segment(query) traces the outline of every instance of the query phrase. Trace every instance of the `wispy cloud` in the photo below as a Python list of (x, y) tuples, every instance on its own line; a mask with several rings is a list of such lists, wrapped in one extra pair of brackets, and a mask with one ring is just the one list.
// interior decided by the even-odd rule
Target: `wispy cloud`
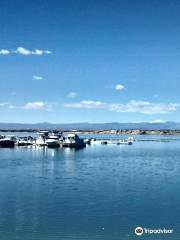
[(72, 91), (73, 92), (69, 92), (67, 96), (69, 98), (75, 98), (77, 95), (77, 93)]
[(136, 112), (148, 114), (166, 113), (175, 111), (179, 108), (179, 104), (173, 103), (166, 104), (158, 103), (152, 103), (144, 101), (136, 101), (132, 100), (126, 104), (112, 104), (110, 107), (110, 108), (112, 111), (121, 112)]
[(140, 113), (147, 114), (158, 114), (168, 113), (172, 112), (177, 111), (180, 106), (180, 104), (174, 103), (165, 104), (159, 103), (152, 103), (145, 101), (136, 101), (132, 100), (129, 102), (124, 104), (120, 103), (108, 103), (97, 101), (89, 101), (85, 100), (78, 103), (64, 104), (64, 107), (67, 108), (75, 108), (94, 109), (104, 109), (109, 111), (122, 112)]
[[(83, 100), (83, 101), (72, 103), (66, 103), (62, 105), (66, 108), (88, 109), (99, 109), (116, 112), (128, 113), (132, 113), (153, 114), (164, 114), (174, 112), (179, 110), (180, 108), (180, 104), (176, 103), (153, 103), (145, 101), (138, 101), (132, 100), (126, 103), (108, 103), (99, 101), (89, 100)], [(49, 111), (53, 110), (54, 106), (58, 104), (60, 104), (56, 102), (34, 101), (30, 102), (25, 103), (27, 104), (21, 105), (15, 105), (8, 102), (1, 102), (0, 105), (1, 108), (17, 109), (36, 110), (45, 110)], [(152, 121), (152, 123), (163, 122), (163, 120), (156, 120)]]
[(15, 109), (33, 110), (41, 110), (52, 111), (54, 106), (57, 105), (57, 102), (50, 102), (38, 101), (34, 101), (32, 102), (28, 102), (24, 104), (19, 105), (13, 104), (9, 102), (1, 102), (0, 104), (0, 108)]
[(121, 84), (117, 84), (115, 87), (115, 88), (117, 91), (121, 91), (125, 89), (125, 87)]
[(76, 103), (64, 104), (64, 107), (69, 108), (78, 108), (93, 109), (105, 109), (109, 106), (107, 104), (99, 101), (85, 100), (83, 101), (82, 101), (78, 103)]
[(33, 78), (35, 80), (42, 80), (44, 78), (42, 76), (34, 75)]
[(41, 101), (37, 101), (33, 102), (29, 102), (25, 104), (23, 108), (29, 110), (52, 110), (52, 104)]
[(39, 56), (53, 53), (49, 50), (44, 50), (38, 49), (30, 50), (23, 47), (18, 47), (18, 48), (14, 50), (6, 49), (0, 49), (0, 55), (4, 55), (17, 54), (26, 56), (31, 55), (35, 55)]
[(0, 108), (3, 108), (12, 109), (16, 108), (14, 105), (8, 102), (4, 102), (0, 103)]
[(1, 104), (0, 102), (0, 107), (8, 107), (10, 104), (7, 102), (2, 102)]

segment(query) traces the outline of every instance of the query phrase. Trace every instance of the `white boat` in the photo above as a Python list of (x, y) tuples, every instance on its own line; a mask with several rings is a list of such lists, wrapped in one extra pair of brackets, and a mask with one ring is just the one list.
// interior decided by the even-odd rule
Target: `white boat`
[(92, 137), (91, 142), (92, 145), (97, 144), (101, 144), (102, 140), (93, 138)]
[(91, 144), (91, 139), (89, 137), (88, 139), (84, 139), (84, 143), (87, 144)]
[(40, 136), (40, 137), (37, 138), (35, 142), (36, 145), (39, 146), (46, 146), (47, 145), (44, 138)]
[(33, 145), (33, 142), (29, 140), (21, 140), (17, 141), (16, 145), (17, 143), (17, 146), (29, 146)]
[(38, 146), (42, 147), (47, 146), (46, 141), (46, 140), (48, 137), (49, 131), (46, 131), (42, 130), (38, 132), (38, 137), (35, 141), (35, 145)]
[(53, 135), (51, 137), (50, 135), (46, 141), (45, 141), (48, 147), (60, 147), (60, 143), (59, 136)]
[(82, 148), (86, 146), (86, 145), (83, 139), (79, 138), (80, 137), (76, 134), (74, 133), (70, 133), (65, 137), (63, 137), (62, 147), (78, 148)]
[(33, 144), (33, 140), (35, 140), (33, 138), (29, 136), (30, 137), (20, 137), (16, 139), (16, 145), (19, 146), (29, 146)]
[(119, 144), (132, 145), (134, 140), (132, 137), (128, 137), (128, 139), (119, 140), (117, 143), (119, 146)]

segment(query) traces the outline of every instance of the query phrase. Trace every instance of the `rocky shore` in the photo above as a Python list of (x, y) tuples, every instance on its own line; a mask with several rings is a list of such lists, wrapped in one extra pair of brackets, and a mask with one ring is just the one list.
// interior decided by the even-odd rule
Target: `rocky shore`
[[(111, 134), (128, 135), (180, 135), (180, 129), (174, 130), (150, 130), (132, 129), (124, 129), (122, 130), (79, 130), (76, 132), (83, 134)], [(36, 133), (44, 129), (16, 129), (18, 130), (12, 129), (0, 129), (0, 132), (12, 132), (10, 133), (23, 132)], [(54, 131), (60, 131), (67, 132), (71, 131), (71, 129), (47, 129), (45, 130)], [(73, 131), (75, 131), (74, 129)]]
[(104, 130), (88, 131), (79, 131), (77, 132), (88, 134), (111, 134), (128, 135), (180, 135), (180, 130), (143, 130), (135, 129), (133, 130)]

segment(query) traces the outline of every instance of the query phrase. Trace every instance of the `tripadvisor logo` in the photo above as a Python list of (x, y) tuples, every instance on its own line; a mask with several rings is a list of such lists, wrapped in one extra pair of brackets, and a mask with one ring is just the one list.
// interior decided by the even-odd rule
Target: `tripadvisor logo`
[(143, 228), (141, 227), (136, 227), (135, 230), (135, 234), (139, 236), (143, 234)]
[(135, 234), (138, 236), (140, 236), (144, 234), (171, 234), (175, 231), (173, 229), (169, 229), (163, 228), (153, 229), (138, 227), (136, 227), (135, 230)]

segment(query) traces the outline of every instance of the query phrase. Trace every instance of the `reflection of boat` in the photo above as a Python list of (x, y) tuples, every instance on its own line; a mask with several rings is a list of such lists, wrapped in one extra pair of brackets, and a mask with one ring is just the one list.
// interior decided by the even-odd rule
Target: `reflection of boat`
[(15, 141), (10, 138), (6, 137), (7, 138), (0, 139), (0, 147), (7, 148), (13, 148), (15, 144)]
[(82, 148), (86, 146), (86, 144), (85, 144), (83, 139), (79, 138), (79, 136), (78, 135), (74, 133), (71, 133), (69, 134), (65, 137), (63, 137), (62, 147), (78, 148)]
[(50, 147), (60, 147), (60, 145), (59, 136), (53, 135), (51, 137), (50, 135), (46, 141), (47, 146)]

